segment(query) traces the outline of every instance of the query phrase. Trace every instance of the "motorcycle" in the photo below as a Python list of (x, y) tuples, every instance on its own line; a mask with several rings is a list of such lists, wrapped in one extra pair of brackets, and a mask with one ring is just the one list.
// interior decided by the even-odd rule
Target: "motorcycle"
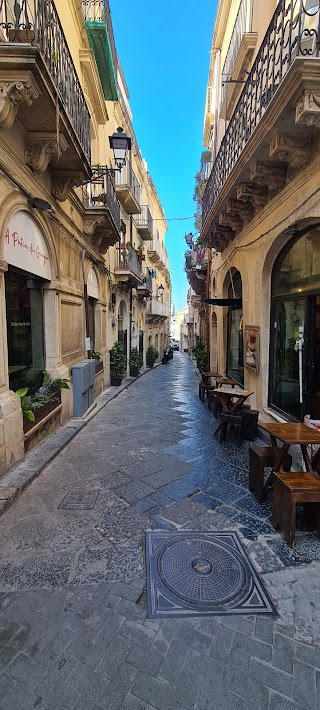
[(165, 349), (163, 353), (162, 362), (162, 364), (167, 364), (169, 361), (169, 353), (168, 349)]

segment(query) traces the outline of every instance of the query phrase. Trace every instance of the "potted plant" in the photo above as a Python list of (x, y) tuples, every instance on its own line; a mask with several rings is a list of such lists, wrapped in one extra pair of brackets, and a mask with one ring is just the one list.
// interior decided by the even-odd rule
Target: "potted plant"
[(124, 352), (123, 346), (119, 341), (115, 342), (110, 351), (110, 368), (111, 386), (117, 386), (121, 385), (123, 377), (126, 371), (127, 367), (127, 358)]
[(103, 370), (103, 362), (101, 359), (101, 353), (98, 351), (92, 350), (91, 353), (91, 359), (95, 360), (95, 370), (96, 374), (97, 374)]
[(46, 371), (43, 374), (43, 382), (41, 386), (34, 394), (28, 394), (29, 388), (27, 387), (17, 390), (16, 394), (20, 397), (21, 407), (23, 415), (23, 428), (25, 434), (57, 408), (61, 403), (61, 389), (69, 389), (69, 380), (58, 378), (52, 380)]
[(147, 348), (146, 355), (146, 363), (148, 367), (153, 367), (154, 363), (155, 363), (159, 356), (159, 354), (157, 350), (151, 345)]
[(143, 355), (138, 351), (137, 347), (134, 347), (131, 351), (129, 362), (130, 368), (130, 376), (135, 377), (139, 375), (139, 371), (143, 364)]
[(145, 260), (144, 251), (144, 246), (141, 241), (137, 248), (136, 252), (139, 259), (141, 260)]

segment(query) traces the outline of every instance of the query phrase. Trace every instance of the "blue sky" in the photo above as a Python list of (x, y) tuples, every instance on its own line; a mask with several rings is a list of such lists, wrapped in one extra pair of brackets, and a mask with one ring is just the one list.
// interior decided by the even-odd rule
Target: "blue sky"
[[(134, 0), (110, 1), (116, 46), (128, 85), (134, 128), (142, 154), (146, 160), (167, 218), (193, 216), (196, 206), (193, 200), (194, 177), (199, 167), (202, 149), (203, 121), (211, 42), (217, 4), (216, 0)], [(183, 256), (186, 248), (184, 233), (195, 231), (193, 218), (186, 221), (169, 221), (166, 242), (169, 255), (173, 287), (172, 300), (177, 310), (186, 306), (187, 283), (183, 269)]]

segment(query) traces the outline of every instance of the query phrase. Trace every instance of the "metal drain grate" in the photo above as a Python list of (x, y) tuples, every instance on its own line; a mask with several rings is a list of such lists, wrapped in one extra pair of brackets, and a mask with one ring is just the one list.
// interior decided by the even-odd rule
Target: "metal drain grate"
[(76, 491), (74, 492), (69, 492), (65, 497), (58, 507), (59, 509), (72, 510), (89, 510), (93, 509), (98, 498), (99, 492), (89, 493), (85, 493)]
[(147, 531), (146, 539), (148, 618), (179, 616), (236, 614), (275, 614), (275, 609), (237, 535), (232, 532), (213, 532), (205, 533), (187, 532)]

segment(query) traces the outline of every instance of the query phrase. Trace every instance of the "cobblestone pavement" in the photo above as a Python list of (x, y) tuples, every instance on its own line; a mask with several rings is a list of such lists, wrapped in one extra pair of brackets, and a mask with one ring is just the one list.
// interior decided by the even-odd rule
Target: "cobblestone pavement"
[[(187, 356), (176, 353), (173, 361), (147, 374), (109, 403), (41, 474), (0, 519), (0, 710), (230, 710), (307, 710), (320, 708), (320, 615), (319, 610), (320, 542), (300, 524), (296, 548), (291, 552), (270, 525), (270, 501), (260, 507), (248, 492), (248, 443), (239, 450), (231, 441), (222, 446), (211, 436), (215, 421), (197, 396), (198, 379)], [(146, 619), (144, 587), (144, 531), (151, 527), (164, 529), (237, 530), (278, 608), (279, 617), (236, 616), (153, 620)]]

